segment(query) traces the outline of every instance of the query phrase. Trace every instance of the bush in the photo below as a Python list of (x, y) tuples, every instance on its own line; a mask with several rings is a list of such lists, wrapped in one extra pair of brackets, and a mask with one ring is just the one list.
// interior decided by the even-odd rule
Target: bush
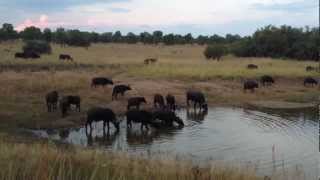
[(23, 51), (26, 52), (32, 52), (40, 54), (50, 54), (52, 50), (50, 44), (48, 42), (39, 40), (29, 40), (31, 41), (27, 41), (23, 48)]
[(223, 55), (225, 55), (227, 52), (227, 50), (225, 46), (221, 44), (213, 44), (215, 45), (211, 45), (207, 46), (207, 47), (204, 52), (205, 57), (209, 60), (210, 59), (217, 59), (219, 61)]

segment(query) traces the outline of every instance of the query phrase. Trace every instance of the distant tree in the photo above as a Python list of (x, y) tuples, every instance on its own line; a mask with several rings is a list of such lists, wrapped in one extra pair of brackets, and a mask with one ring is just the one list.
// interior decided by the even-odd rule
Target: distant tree
[(199, 45), (203, 45), (208, 43), (209, 41), (209, 37), (207, 36), (199, 35), (196, 40), (196, 41)]
[(219, 61), (223, 55), (225, 55), (227, 53), (227, 49), (226, 49), (225, 45), (219, 44), (214, 44), (207, 46), (207, 47), (204, 52), (205, 57), (209, 60), (210, 59), (217, 59)]
[(209, 37), (209, 40), (211, 44), (218, 43), (224, 43), (225, 41), (224, 37), (222, 37), (218, 35), (215, 34), (215, 35)]
[(237, 35), (227, 34), (225, 38), (226, 43), (231, 43), (241, 40), (241, 36), (239, 35)]
[(191, 33), (188, 33), (188, 34), (184, 36), (185, 43), (190, 44), (194, 43), (193, 42), (193, 38)]
[(49, 28), (45, 28), (43, 32), (43, 39), (48, 42), (51, 42), (52, 40), (52, 33), (50, 29)]
[(99, 36), (99, 41), (101, 42), (108, 43), (112, 42), (112, 38), (113, 36), (112, 32), (106, 32), (102, 34)]
[(29, 40), (38, 40), (42, 39), (42, 33), (40, 29), (36, 27), (33, 26), (25, 28), (22, 32), (20, 32), (22, 39), (26, 41)]
[(140, 33), (139, 39), (142, 43), (147, 44), (151, 44), (153, 41), (153, 37), (150, 33), (146, 32), (142, 32), (144, 33)]
[(95, 32), (92, 32), (88, 35), (90, 36), (89, 39), (90, 37), (89, 41), (95, 43), (97, 43), (99, 40), (99, 34)]
[(67, 44), (71, 46), (79, 46), (88, 48), (90, 45), (90, 33), (86, 32), (82, 32), (78, 30), (68, 30), (67, 33)]
[(54, 38), (55, 42), (61, 45), (61, 46), (65, 46), (67, 43), (67, 33), (65, 29), (63, 28), (57, 28), (55, 33), (54, 34)]
[(154, 31), (153, 34), (153, 42), (154, 44), (158, 44), (158, 43), (162, 42), (163, 34), (163, 32), (161, 31)]
[(123, 37), (122, 36), (121, 32), (120, 31), (116, 31), (113, 35), (112, 38), (112, 42), (118, 43), (122, 42)]
[(33, 52), (41, 54), (50, 54), (51, 52), (51, 48), (50, 44), (46, 41), (40, 40), (27, 40), (26, 42), (25, 40), (25, 45), (23, 47), (23, 51), (26, 52)]
[(174, 34), (168, 34), (164, 36), (163, 35), (163, 40), (164, 44), (169, 45), (174, 45), (175, 43), (175, 38)]
[(18, 38), (18, 34), (14, 29), (13, 25), (11, 24), (5, 23), (2, 26), (1, 30), (0, 28), (0, 41), (4, 41), (16, 39)]
[(174, 44), (185, 44), (186, 42), (183, 36), (178, 34), (175, 34), (174, 37)]
[(130, 32), (129, 32), (126, 37), (126, 42), (130, 44), (134, 44), (138, 42), (138, 38), (134, 33)]

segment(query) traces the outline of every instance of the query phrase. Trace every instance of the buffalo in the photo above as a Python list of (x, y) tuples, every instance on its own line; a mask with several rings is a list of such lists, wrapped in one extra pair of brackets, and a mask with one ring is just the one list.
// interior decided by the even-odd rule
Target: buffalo
[(246, 80), (248, 81), (244, 82), (244, 86), (243, 86), (245, 93), (246, 91), (247, 90), (251, 90), (251, 92), (254, 92), (255, 88), (259, 88), (259, 86), (257, 82), (253, 80)]
[(258, 66), (254, 64), (248, 64), (247, 67), (247, 69), (258, 69)]
[(113, 124), (117, 131), (119, 131), (120, 127), (120, 123), (117, 119), (115, 114), (112, 110), (108, 108), (95, 107), (90, 109), (89, 109), (87, 113), (87, 120), (85, 125), (86, 127), (86, 133), (88, 125), (90, 128), (90, 135), (92, 131), (92, 123), (95, 122), (103, 121), (103, 130), (105, 133), (105, 126), (107, 123), (108, 132), (110, 128), (109, 124), (110, 122)]
[(169, 94), (166, 96), (166, 101), (168, 109), (174, 111), (175, 111), (176, 107), (175, 98), (173, 95)]
[(273, 84), (274, 83), (275, 83), (274, 79), (270, 76), (269, 75), (265, 75), (261, 77), (260, 80), (263, 86), (268, 86)]
[(149, 58), (144, 60), (144, 64), (149, 65), (147, 64), (152, 64), (157, 62), (157, 59), (155, 58)]
[(146, 99), (143, 97), (131, 97), (133, 98), (129, 98), (128, 101), (127, 109), (129, 110), (132, 106), (135, 106), (138, 110), (139, 108), (142, 102), (143, 103), (147, 103)]
[(40, 55), (34, 52), (18, 52), (16, 53), (15, 54), (15, 58), (22, 58), (26, 59), (30, 58), (32, 59), (36, 59), (40, 58)]
[(315, 80), (315, 79), (311, 77), (306, 77), (308, 78), (305, 78), (304, 82), (304, 86), (310, 85), (313, 86), (318, 84), (317, 80)]
[(144, 125), (148, 131), (148, 126), (152, 121), (153, 117), (152, 113), (144, 110), (130, 110), (126, 112), (127, 123), (127, 127), (130, 128), (132, 127), (132, 122), (142, 123), (141, 124), (141, 130), (143, 130)]
[(111, 79), (103, 77), (96, 77), (92, 79), (91, 86), (92, 87), (102, 86), (103, 87), (107, 85), (113, 85), (113, 81)]
[(58, 98), (59, 98), (58, 93), (57, 91), (51, 91), (53, 92), (49, 92), (46, 96), (46, 101), (48, 112), (52, 112), (56, 110), (57, 110)]
[(124, 96), (124, 93), (127, 91), (132, 90), (130, 86), (128, 85), (116, 85), (113, 89), (112, 96), (112, 100), (117, 99), (118, 94), (122, 94), (120, 95)]
[(70, 55), (66, 54), (60, 54), (59, 56), (59, 60), (66, 60), (73, 61), (73, 59)]
[(155, 108), (159, 106), (159, 108), (164, 108), (165, 107), (165, 103), (164, 98), (161, 94), (155, 94), (154, 97), (154, 106)]
[(190, 104), (189, 101), (193, 102), (194, 108), (195, 111), (197, 104), (199, 105), (199, 109), (202, 110), (207, 111), (207, 106), (205, 97), (203, 93), (199, 91), (188, 91), (186, 94), (187, 104), (188, 108)]
[(161, 125), (167, 127), (173, 127), (173, 122), (177, 123), (180, 126), (178, 127), (183, 127), (184, 125), (184, 123), (182, 119), (177, 116), (174, 112), (165, 110), (159, 110), (154, 112), (153, 113), (153, 120), (159, 120), (161, 121)]
[(316, 69), (316, 68), (311, 66), (307, 66), (306, 69), (307, 72), (311, 71), (315, 71)]
[(62, 113), (62, 117), (65, 117), (67, 113), (67, 111), (71, 109), (71, 105), (77, 106), (76, 107), (76, 111), (77, 109), (79, 113), (80, 111), (81, 100), (80, 96), (74, 96), (68, 95), (70, 96), (66, 96), (62, 97), (61, 101), (60, 102), (60, 106)]

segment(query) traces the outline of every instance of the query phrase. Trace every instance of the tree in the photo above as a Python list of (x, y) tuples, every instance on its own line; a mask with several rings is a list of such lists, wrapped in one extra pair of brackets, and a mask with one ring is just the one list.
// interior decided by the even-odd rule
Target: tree
[(130, 44), (134, 44), (138, 42), (138, 38), (137, 37), (134, 33), (130, 32), (129, 32), (126, 37), (126, 42)]
[(38, 40), (42, 39), (42, 33), (40, 29), (36, 27), (32, 26), (30, 27), (25, 28), (21, 33), (20, 33), (23, 40), (27, 41), (28, 40)]
[(113, 35), (112, 38), (112, 42), (114, 42), (118, 43), (122, 42), (123, 37), (122, 36), (121, 32), (120, 31), (116, 31)]
[(60, 44), (61, 46), (65, 46), (67, 42), (67, 33), (64, 28), (60, 28), (62, 27), (58, 28), (57, 27), (54, 38), (56, 43)]
[(175, 43), (175, 39), (174, 34), (168, 34), (163, 37), (163, 42), (167, 45), (174, 45)]
[(214, 44), (207, 46), (207, 47), (204, 52), (205, 57), (209, 60), (210, 59), (217, 59), (219, 61), (223, 55), (225, 55), (227, 52), (227, 50), (225, 46), (220, 44)]
[(112, 32), (106, 32), (102, 34), (99, 36), (99, 41), (101, 42), (108, 43), (112, 42), (112, 36), (113, 38)]
[(79, 46), (88, 48), (90, 45), (90, 33), (86, 32), (82, 32), (78, 30), (68, 30), (67, 33), (67, 44), (71, 46)]
[(45, 28), (43, 32), (43, 39), (48, 42), (51, 42), (52, 40), (52, 33), (50, 29), (49, 28)]
[(5, 23), (1, 26), (3, 27), (0, 29), (0, 41), (5, 41), (13, 39), (17, 39), (18, 38), (18, 34), (14, 29), (13, 25), (11, 24)]
[(158, 44), (158, 43), (162, 42), (163, 34), (163, 32), (158, 30), (159, 31), (154, 31), (153, 34), (153, 42), (154, 44)]
[(184, 36), (185, 43), (190, 44), (194, 43), (193, 42), (193, 38), (191, 33), (188, 33), (188, 34)]

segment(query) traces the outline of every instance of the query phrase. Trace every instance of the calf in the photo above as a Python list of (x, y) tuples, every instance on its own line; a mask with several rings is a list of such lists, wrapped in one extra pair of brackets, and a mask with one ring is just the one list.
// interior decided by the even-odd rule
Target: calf
[(143, 103), (147, 103), (146, 99), (143, 97), (131, 97), (133, 98), (129, 98), (128, 101), (127, 110), (129, 110), (132, 106), (136, 106), (137, 109), (139, 109), (139, 108), (142, 102)]
[(306, 77), (308, 78), (305, 78), (304, 82), (304, 86), (308, 86), (309, 85), (313, 86), (318, 84), (317, 80), (315, 80), (315, 79), (311, 77)]
[(175, 122), (181, 127), (185, 126), (184, 125), (183, 120), (177, 116), (174, 112), (170, 111), (163, 110), (160, 110), (153, 112), (153, 120), (160, 120), (162, 124), (163, 125), (167, 127), (173, 127), (173, 122)]
[(255, 88), (259, 88), (259, 86), (257, 82), (253, 80), (246, 80), (248, 81), (244, 82), (244, 87), (243, 85), (244, 91), (245, 93), (246, 91), (247, 90), (251, 90), (251, 92), (254, 92)]
[(267, 86), (271, 85), (275, 82), (273, 78), (272, 77), (268, 75), (265, 75), (261, 77), (260, 80), (263, 86)]
[(247, 67), (247, 69), (258, 69), (258, 66), (254, 64), (248, 64)]
[(199, 91), (187, 91), (186, 95), (187, 103), (188, 108), (190, 104), (189, 101), (193, 102), (194, 107), (194, 111), (195, 110), (198, 103), (200, 111), (202, 110), (207, 111), (207, 107), (205, 97), (203, 93)]
[(66, 54), (60, 54), (59, 57), (60, 60), (66, 60), (73, 61), (73, 59), (70, 55)]
[(144, 110), (130, 110), (126, 113), (127, 121), (127, 127), (130, 128), (132, 127), (132, 122), (142, 123), (141, 124), (141, 130), (143, 130), (144, 125), (148, 131), (148, 126), (152, 121), (152, 113)]
[(118, 94), (122, 94), (120, 95), (124, 96), (124, 93), (127, 91), (131, 90), (131, 87), (128, 85), (116, 85), (113, 89), (112, 96), (112, 100), (117, 99)]
[(164, 108), (165, 106), (165, 102), (163, 96), (160, 94), (155, 94), (154, 97), (154, 106), (155, 108), (159, 106), (159, 108)]
[(113, 85), (113, 81), (110, 79), (102, 77), (97, 77), (93, 78), (91, 83), (91, 87), (95, 87), (94, 88), (98, 86), (100, 86), (104, 87), (106, 85)]
[(60, 106), (62, 113), (62, 117), (65, 117), (67, 115), (67, 111), (71, 109), (71, 105), (77, 106), (76, 107), (76, 111), (77, 109), (79, 113), (80, 111), (81, 100), (80, 96), (74, 96), (68, 95), (70, 96), (64, 96), (61, 100), (60, 104), (61, 108)]
[(53, 92), (49, 92), (46, 96), (46, 101), (48, 112), (52, 112), (56, 110), (57, 109), (58, 97), (59, 99), (58, 92), (56, 91), (51, 91)]
[(166, 96), (166, 101), (168, 109), (174, 111), (175, 111), (176, 107), (175, 101), (175, 97), (173, 95), (169, 94)]
[(110, 128), (109, 124), (110, 122), (113, 124), (117, 131), (119, 131), (120, 125), (119, 126), (120, 122), (118, 121), (117, 121), (115, 113), (110, 109), (106, 108), (96, 107), (88, 110), (87, 114), (86, 129), (86, 134), (88, 125), (90, 128), (90, 135), (92, 132), (92, 123), (95, 122), (103, 121), (103, 130), (105, 133), (105, 126), (107, 123), (108, 132)]

